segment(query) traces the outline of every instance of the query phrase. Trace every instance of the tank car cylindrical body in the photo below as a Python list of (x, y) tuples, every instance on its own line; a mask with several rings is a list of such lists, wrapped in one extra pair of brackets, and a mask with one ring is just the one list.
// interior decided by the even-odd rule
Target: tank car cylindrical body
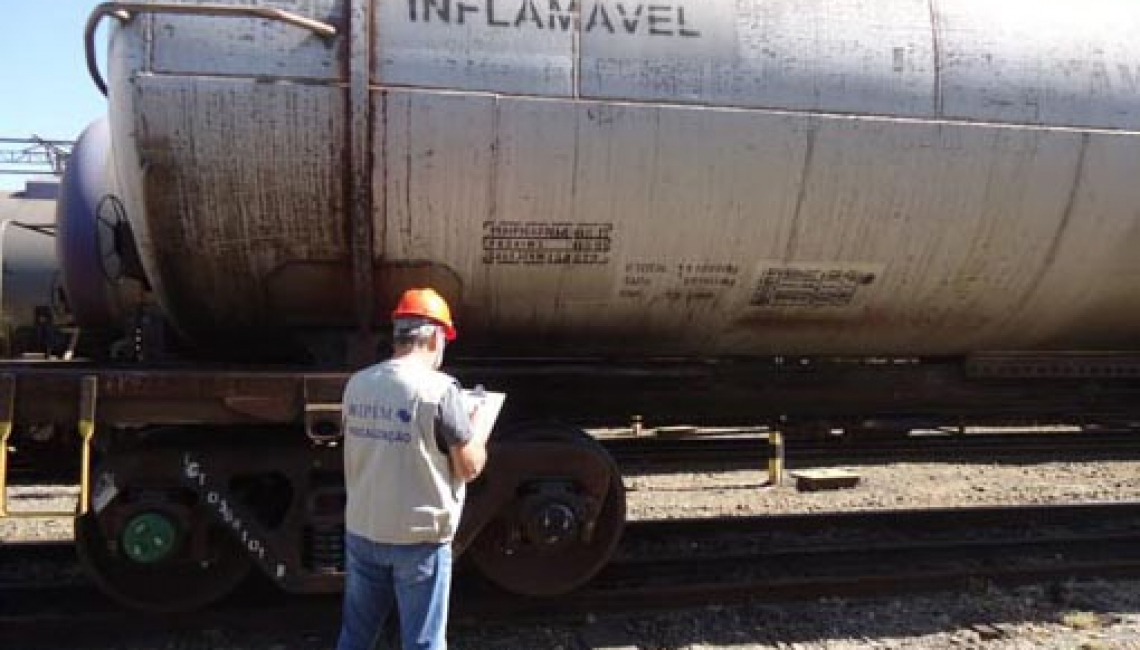
[(26, 191), (0, 195), (0, 291), (0, 347), (5, 357), (18, 356), (24, 353), (45, 353), (51, 344), (48, 332), (57, 321), (67, 319), (66, 309), (59, 299), (59, 269), (54, 251), (54, 213), (57, 184), (47, 182), (31, 182)]
[[(354, 251), (368, 247), (377, 296), (391, 297), (407, 286), (432, 283), (456, 304), (462, 340), (473, 349), (509, 339), (511, 351), (538, 344), (546, 352), (653, 354), (960, 354), (983, 349), (1113, 349), (1140, 343), (1140, 24), (1140, 4), (1126, 0), (1059, 1), (915, 0), (662, 0), (303, 0), (290, 9), (338, 28), (334, 39), (288, 24), (263, 19), (140, 13), (114, 31), (111, 41), (111, 128), (121, 193), (151, 286), (174, 323), (192, 336), (354, 327)], [(354, 209), (366, 204), (372, 240), (362, 243)]]

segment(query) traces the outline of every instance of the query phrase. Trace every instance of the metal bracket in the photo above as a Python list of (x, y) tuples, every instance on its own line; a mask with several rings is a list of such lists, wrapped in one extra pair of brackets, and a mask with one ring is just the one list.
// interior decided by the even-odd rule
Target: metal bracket
[(95, 35), (97, 27), (104, 17), (113, 16), (124, 22), (130, 22), (137, 13), (156, 13), (222, 17), (248, 17), (279, 21), (309, 30), (324, 38), (336, 37), (337, 29), (333, 25), (305, 17), (295, 13), (271, 7), (238, 6), (217, 4), (194, 4), (119, 2), (104, 2), (96, 7), (89, 16), (85, 30), (85, 51), (88, 70), (93, 81), (103, 96), (107, 95), (107, 86), (99, 70), (95, 50)]
[(328, 392), (320, 381), (306, 376), (303, 383), (304, 421), (306, 434), (314, 444), (333, 446), (343, 437), (342, 423), (343, 423), (342, 405), (339, 399), (332, 401), (328, 399), (331, 395), (323, 394)]
[(228, 528), (253, 560), (267, 576), (283, 586), (295, 583), (299, 577), (297, 569), (292, 563), (295, 559), (284, 547), (278, 535), (260, 524), (256, 516), (226, 489), (224, 479), (216, 476), (200, 457), (189, 451), (182, 454), (179, 478), (182, 484), (196, 492), (202, 503), (219, 523)]

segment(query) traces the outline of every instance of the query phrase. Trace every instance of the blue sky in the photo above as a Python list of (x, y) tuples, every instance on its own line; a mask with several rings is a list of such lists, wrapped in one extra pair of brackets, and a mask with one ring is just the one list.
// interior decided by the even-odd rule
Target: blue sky
[[(3, 18), (0, 22), (0, 137), (29, 137), (34, 134), (47, 139), (75, 139), (87, 124), (105, 112), (105, 99), (95, 88), (88, 75), (84, 58), (83, 31), (89, 12), (100, 0), (0, 0), (4, 5)], [(21, 189), (25, 180), (21, 176), (0, 175), (0, 190)]]

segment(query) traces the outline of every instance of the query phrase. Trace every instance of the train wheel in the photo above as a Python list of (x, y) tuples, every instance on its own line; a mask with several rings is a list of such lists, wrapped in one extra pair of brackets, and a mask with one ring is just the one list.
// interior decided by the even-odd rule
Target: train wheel
[[(467, 551), (477, 569), (492, 582), (510, 592), (525, 595), (552, 595), (569, 592), (588, 581), (608, 562), (624, 528), (626, 503), (624, 488), (616, 464), (602, 446), (581, 430), (558, 425), (525, 428), (504, 437), (493, 453), (488, 471), (508, 475), (513, 490), (493, 519), (479, 533)], [(494, 459), (494, 454), (509, 454), (507, 458)]]
[(174, 612), (194, 609), (219, 599), (234, 590), (250, 571), (251, 562), (243, 548), (226, 530), (214, 525), (206, 525), (201, 530), (188, 531), (172, 513), (158, 509), (139, 511), (125, 517), (108, 531), (94, 514), (75, 518), (75, 538), (78, 555), (88, 574), (105, 593), (130, 607), (157, 612)]

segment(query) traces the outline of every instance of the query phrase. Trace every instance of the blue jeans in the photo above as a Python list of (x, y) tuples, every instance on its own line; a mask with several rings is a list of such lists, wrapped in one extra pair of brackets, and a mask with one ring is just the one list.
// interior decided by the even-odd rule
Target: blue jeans
[(403, 650), (446, 650), (446, 631), (452, 562), (451, 544), (381, 544), (347, 532), (346, 537), (347, 563), (343, 615), (337, 650), (371, 650), (377, 641), (392, 607), (396, 605), (399, 615)]

